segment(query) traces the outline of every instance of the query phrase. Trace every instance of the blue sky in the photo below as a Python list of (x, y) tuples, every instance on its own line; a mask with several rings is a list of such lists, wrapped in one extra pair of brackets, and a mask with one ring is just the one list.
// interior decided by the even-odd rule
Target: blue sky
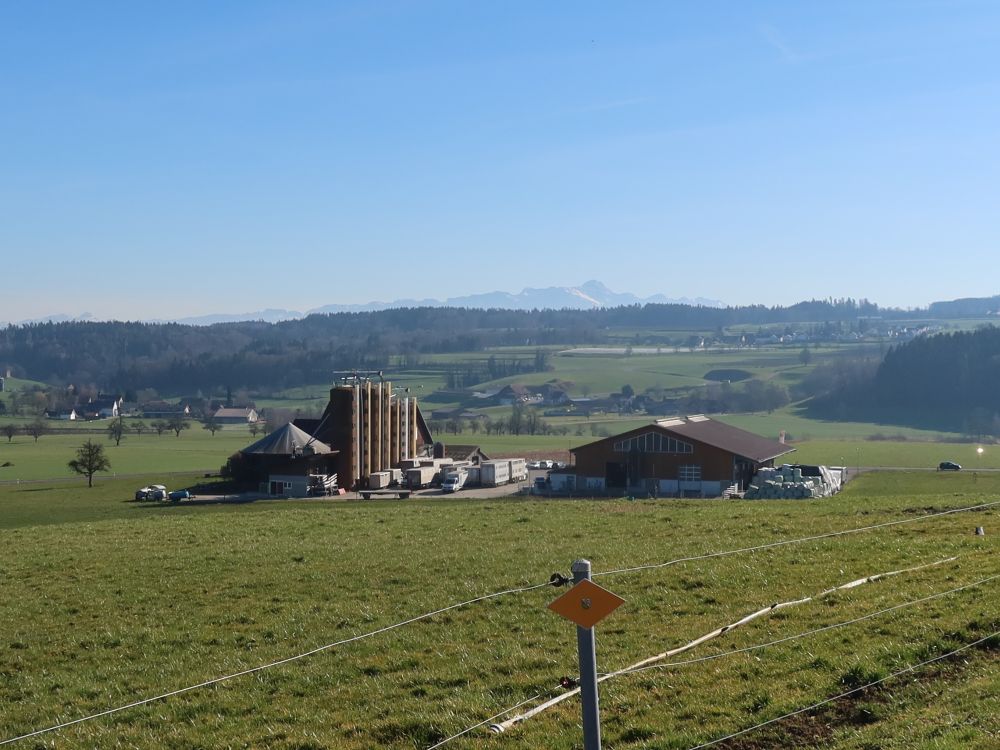
[(849, 296), (907, 308), (940, 299), (1000, 294), (996, 273), (1000, 231), (1000, 4), (992, 2), (381, 2), (3, 3), (0, 10), (0, 223), (1, 321), (61, 312), (130, 319), (429, 297), (602, 280), (615, 290), (773, 305), (813, 298)]

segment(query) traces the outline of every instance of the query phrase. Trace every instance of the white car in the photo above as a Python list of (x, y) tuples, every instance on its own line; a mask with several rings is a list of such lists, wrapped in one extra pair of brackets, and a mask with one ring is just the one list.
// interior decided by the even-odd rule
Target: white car
[(135, 492), (135, 500), (149, 500), (158, 501), (168, 499), (168, 493), (167, 488), (163, 485), (152, 485), (141, 488)]

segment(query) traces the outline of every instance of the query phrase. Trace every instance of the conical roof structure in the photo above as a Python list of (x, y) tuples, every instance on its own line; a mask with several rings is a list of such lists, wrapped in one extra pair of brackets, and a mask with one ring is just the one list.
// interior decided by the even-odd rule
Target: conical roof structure
[(245, 454), (266, 455), (299, 455), (303, 453), (326, 454), (333, 452), (330, 446), (316, 439), (291, 423), (287, 423), (282, 427), (270, 433), (260, 440), (243, 449), (241, 452)]

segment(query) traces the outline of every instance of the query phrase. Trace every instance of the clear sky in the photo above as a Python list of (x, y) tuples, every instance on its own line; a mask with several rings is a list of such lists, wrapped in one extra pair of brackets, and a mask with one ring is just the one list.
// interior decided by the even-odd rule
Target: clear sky
[(986, 1), (734, 2), (441, 1), (283, 2), (72, 2), (0, 3), (0, 321), (62, 312), (129, 319), (431, 297), (601, 280), (617, 291), (720, 299), (728, 303), (788, 304), (804, 299), (849, 296), (907, 308), (939, 299), (1000, 294), (1000, 3)]

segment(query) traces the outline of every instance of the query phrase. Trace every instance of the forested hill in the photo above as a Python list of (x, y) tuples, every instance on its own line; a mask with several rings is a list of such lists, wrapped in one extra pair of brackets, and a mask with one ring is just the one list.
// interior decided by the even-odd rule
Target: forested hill
[(884, 406), (914, 409), (948, 410), (953, 409), (967, 414), (978, 408), (985, 409), (992, 413), (1000, 413), (1000, 329), (991, 326), (971, 332), (960, 332), (919, 338), (889, 351), (877, 372), (874, 391), (877, 401)]
[[(182, 393), (222, 385), (278, 388), (330, 380), (332, 370), (385, 367), (393, 356), (480, 350), (488, 346), (601, 343), (612, 339), (615, 329), (720, 330), (737, 324), (766, 325), (811, 321), (842, 323), (867, 318), (899, 319), (914, 313), (885, 309), (869, 302), (849, 299), (805, 302), (788, 307), (753, 306), (720, 308), (654, 304), (594, 310), (547, 310), (523, 311), (450, 308), (419, 308), (321, 315), (277, 323), (251, 322), (199, 326), (124, 322), (71, 322), (11, 326), (0, 331), (0, 365), (16, 374), (51, 383), (92, 383), (109, 392), (151, 387), (167, 393)], [(648, 342), (662, 345), (684, 342), (660, 339)]]
[(845, 379), (843, 386), (823, 398), (817, 399), (814, 408), (818, 414), (842, 418), (861, 417), (952, 430), (961, 430), (971, 435), (1000, 434), (1000, 328), (988, 326), (972, 332), (960, 332), (921, 337), (890, 349), (883, 360), (871, 374)]

